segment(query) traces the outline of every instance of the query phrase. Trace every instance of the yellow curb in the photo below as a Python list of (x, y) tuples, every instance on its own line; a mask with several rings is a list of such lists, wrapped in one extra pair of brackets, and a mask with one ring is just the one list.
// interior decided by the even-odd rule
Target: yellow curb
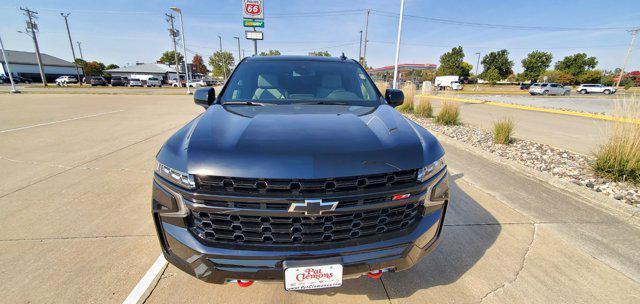
[(426, 95), (419, 94), (418, 97), (423, 97), (441, 100), (449, 100), (467, 103), (477, 104), (481, 104), (525, 110), (549, 113), (566, 115), (611, 121), (631, 123), (640, 124), (640, 119), (617, 117), (599, 114), (581, 112), (566, 110), (554, 109), (512, 104), (500, 102), (479, 100), (477, 99), (472, 99), (453, 97)]
[(466, 91), (462, 90), (463, 91), (457, 91), (456, 94), (475, 94), (479, 95), (484, 94), (491, 95), (489, 94), (506, 95), (525, 95), (529, 94), (528, 91), (474, 91), (470, 90)]

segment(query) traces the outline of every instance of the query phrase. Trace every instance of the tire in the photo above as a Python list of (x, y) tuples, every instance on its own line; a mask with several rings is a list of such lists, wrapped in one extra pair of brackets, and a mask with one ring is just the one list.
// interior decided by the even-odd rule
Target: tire
[(587, 94), (588, 93), (587, 90), (583, 89), (578, 92), (581, 94)]
[(528, 93), (532, 96), (535, 96), (537, 94), (533, 93)]
[(611, 94), (611, 91), (607, 89), (608, 90), (604, 90), (603, 92), (606, 96), (607, 95)]
[(565, 96), (569, 96), (570, 92), (569, 94), (569, 91), (566, 91), (561, 95)]
[(546, 96), (547, 94), (548, 96), (548, 90), (547, 92), (546, 90), (542, 92), (542, 95)]

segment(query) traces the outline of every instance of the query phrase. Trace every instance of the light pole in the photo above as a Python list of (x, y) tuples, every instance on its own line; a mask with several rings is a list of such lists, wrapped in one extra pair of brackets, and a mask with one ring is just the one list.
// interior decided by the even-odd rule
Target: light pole
[(222, 62), (222, 64), (223, 76), (226, 81), (227, 76), (226, 75), (226, 63), (224, 59), (224, 55), (222, 52), (222, 44), (221, 37), (220, 35), (216, 36), (219, 38), (219, 49), (220, 55)]
[(400, 9), (400, 16), (398, 26), (397, 39), (396, 46), (395, 63), (394, 67), (393, 88), (397, 89), (398, 64), (400, 48), (402, 29), (403, 16), (404, 4), (404, 0), (401, 0)]
[(69, 41), (72, 53), (74, 65), (76, 70), (78, 82), (82, 86), (82, 82), (79, 73), (78, 65), (77, 65), (75, 53), (71, 37), (68, 23), (68, 19), (67, 19), (70, 13), (64, 14), (65, 13), (60, 13), (60, 15), (64, 18), (66, 27), (68, 34)]
[(184, 25), (182, 11), (180, 8), (176, 7), (170, 7), (170, 9), (176, 12), (180, 15), (180, 19), (181, 31), (184, 55), (184, 63), (186, 80), (187, 94), (192, 94), (190, 90), (190, 83), (189, 74), (186, 57), (187, 56), (186, 49), (186, 42), (184, 29)]
[(84, 60), (83, 57), (83, 55), (81, 47), (81, 42), (79, 41), (77, 41), (77, 43), (81, 59)]
[(6, 72), (8, 73), (12, 88), (11, 93), (20, 93), (20, 91), (16, 89), (15, 85), (11, 72), (9, 65), (9, 62), (7, 56), (6, 57), (4, 46), (1, 37), (0, 38), (0, 46), (4, 60), (7, 70)]
[(359, 31), (360, 35), (359, 52), (358, 61), (361, 62), (362, 56), (362, 37), (363, 31), (361, 30)]
[(479, 89), (478, 88), (478, 84), (479, 80), (478, 70), (480, 61), (480, 52), (476, 52), (477, 57), (476, 72), (475, 71), (476, 77), (476, 83), (475, 90)]
[(234, 37), (235, 40), (236, 38), (238, 45), (238, 64), (242, 59), (241, 54), (240, 39), (239, 37)]

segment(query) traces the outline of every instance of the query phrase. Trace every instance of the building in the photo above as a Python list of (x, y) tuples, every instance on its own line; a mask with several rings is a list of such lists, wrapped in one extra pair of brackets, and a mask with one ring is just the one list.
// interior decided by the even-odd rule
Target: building
[[(31, 79), (35, 82), (40, 82), (41, 78), (35, 52), (28, 52), (9, 50), (5, 50), (12, 74)], [(74, 63), (61, 59), (41, 52), (41, 54), (43, 69), (48, 82), (52, 82), (60, 76), (66, 75), (75, 76), (76, 74), (76, 69)], [(6, 64), (6, 60), (0, 52), (0, 73), (6, 75), (7, 73)], [(82, 76), (83, 72), (81, 67), (78, 67), (80, 75)]]
[[(399, 82), (411, 81), (415, 82), (419, 82), (420, 78), (418, 72), (425, 70), (434, 70), (437, 68), (437, 64), (425, 63), (423, 64), (398, 64), (398, 76)], [(377, 68), (373, 68), (368, 70), (368, 72), (372, 78), (376, 81), (392, 81), (393, 79), (394, 65)]]
[[(130, 78), (136, 78), (142, 80), (146, 80), (150, 77), (155, 77), (161, 79), (163, 83), (167, 83), (171, 80), (176, 80), (176, 70), (174, 66), (161, 63), (136, 63), (135, 65), (127, 66), (114, 69), (106, 70), (103, 72), (108, 73), (112, 76), (121, 76)], [(189, 64), (187, 66), (190, 72), (190, 79), (195, 79), (202, 78), (202, 75), (196, 74), (191, 72), (192, 66), (193, 65)], [(184, 81), (184, 72), (180, 71), (180, 78)]]

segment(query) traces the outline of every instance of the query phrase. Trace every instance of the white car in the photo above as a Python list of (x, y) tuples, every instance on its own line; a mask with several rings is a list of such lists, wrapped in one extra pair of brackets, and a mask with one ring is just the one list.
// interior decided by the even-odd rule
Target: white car
[(529, 93), (532, 95), (565, 95), (565, 96), (570, 94), (570, 89), (566, 88), (562, 85), (557, 83), (533, 83), (529, 89)]
[(156, 87), (162, 87), (162, 83), (160, 79), (155, 77), (149, 77), (147, 80), (147, 86)]
[(143, 87), (143, 84), (141, 80), (136, 78), (131, 78), (129, 82), (129, 87), (135, 87), (135, 86), (139, 87)]
[(615, 87), (610, 86), (606, 86), (601, 84), (582, 84), (575, 90), (581, 94), (598, 93), (603, 93), (607, 95), (615, 93), (617, 91)]
[(56, 85), (61, 86), (65, 86), (70, 83), (76, 83), (79, 81), (73, 76), (59, 76), (55, 81)]

